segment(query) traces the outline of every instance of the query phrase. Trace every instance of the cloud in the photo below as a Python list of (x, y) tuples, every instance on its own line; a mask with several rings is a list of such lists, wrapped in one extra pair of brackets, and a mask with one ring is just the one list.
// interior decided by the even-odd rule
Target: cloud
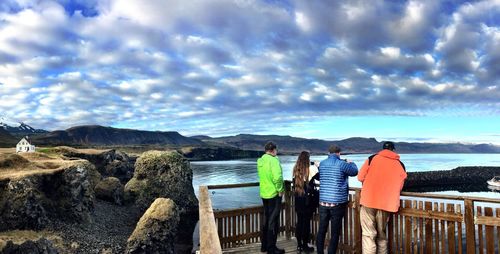
[(178, 130), (192, 134), (210, 130), (212, 135), (264, 131), (270, 127), (300, 125), (306, 119), (320, 119), (335, 116), (364, 115), (440, 115), (447, 108), (459, 108), (464, 115), (482, 114), (498, 116), (500, 92), (499, 5), (496, 1), (449, 4), (437, 1), (405, 1), (396, 3), (380, 1), (292, 1), (286, 2), (225, 0), (153, 1), (12, 1), (0, 3), (0, 112), (15, 116), (40, 128), (54, 129), (89, 123), (144, 129)]

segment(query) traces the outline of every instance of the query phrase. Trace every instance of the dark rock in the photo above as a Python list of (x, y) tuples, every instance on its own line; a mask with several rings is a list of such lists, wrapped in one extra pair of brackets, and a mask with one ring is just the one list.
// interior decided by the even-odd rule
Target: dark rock
[(173, 151), (168, 152), (152, 151), (144, 153), (136, 162), (134, 176), (125, 186), (125, 198), (145, 210), (157, 197), (169, 198), (173, 200), (177, 206), (180, 216), (180, 220), (176, 243), (184, 245), (192, 245), (192, 234), (198, 218), (198, 201), (194, 193), (192, 182), (193, 174), (188, 161), (181, 155), (177, 152)]
[(470, 191), (484, 191), (487, 185), (486, 181), (491, 179), (494, 175), (500, 175), (500, 167), (485, 167), (479, 166), (477, 167), (460, 167), (450, 170), (419, 172), (412, 172), (408, 173), (408, 177), (405, 182), (404, 189), (406, 191), (429, 192), (434, 191), (455, 190), (467, 192)]
[(35, 229), (43, 228), (49, 221), (47, 208), (49, 205), (42, 190), (39, 188), (42, 184), (43, 180), (41, 177), (35, 177), (31, 176), (17, 180), (12, 180), (8, 182), (1, 192), (0, 199), (0, 211), (2, 215), (0, 218), (0, 230), (11, 229), (17, 228), (22, 229), (28, 228)]
[(15, 229), (37, 229), (44, 228), (50, 220), (65, 220), (75, 222), (86, 222), (92, 219), (90, 215), (93, 209), (94, 195), (94, 183), (95, 179), (98, 174), (93, 165), (86, 161), (77, 161), (57, 171), (49, 173), (36, 174), (18, 179), (7, 180), (0, 184), (0, 222), (0, 230)]
[(125, 183), (132, 178), (133, 174), (134, 168), (135, 157), (132, 158), (123, 152), (112, 149), (103, 151), (89, 152), (68, 147), (56, 147), (56, 151), (62, 155), (69, 158), (78, 158), (87, 160), (94, 165), (101, 175), (105, 177), (110, 176), (118, 178), (123, 183)]
[(118, 205), (122, 205), (123, 201), (124, 191), (124, 187), (121, 183), (120, 180), (114, 177), (109, 177), (105, 178), (101, 181), (97, 185), (94, 190), (97, 198), (108, 201), (113, 202)]
[(8, 254), (58, 254), (59, 252), (57, 248), (55, 248), (51, 241), (44, 238), (40, 238), (40, 239), (36, 241), (28, 240), (25, 241), (20, 244), (16, 244), (11, 241), (8, 241), (5, 246), (1, 251), (1, 253)]
[(171, 254), (175, 253), (174, 248), (174, 241), (176, 234), (179, 221), (179, 215), (177, 211), (175, 203), (170, 199), (158, 198), (151, 205), (140, 219), (134, 231), (128, 239), (126, 253), (162, 253)]
[(95, 185), (93, 183), (95, 175), (93, 171), (95, 170), (93, 166), (86, 162), (84, 162), (71, 166), (63, 172), (64, 182), (66, 184), (61, 185), (57, 190), (57, 195), (59, 199), (56, 203), (59, 209), (58, 213), (71, 221), (82, 222), (86, 222), (91, 220), (90, 214), (93, 210), (93, 204), (95, 199), (94, 190)]

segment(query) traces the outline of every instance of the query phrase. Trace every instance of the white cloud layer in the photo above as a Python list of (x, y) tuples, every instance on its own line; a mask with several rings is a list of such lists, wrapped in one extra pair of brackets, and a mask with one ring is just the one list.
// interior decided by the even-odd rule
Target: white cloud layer
[(473, 2), (417, 1), (388, 2), (382, 1), (301, 1), (205, 0), (171, 1), (156, 0), (48, 1), (9, 0), (0, 2), (0, 113), (32, 123), (35, 127), (50, 129), (65, 128), (79, 124), (101, 124), (146, 129), (179, 130), (189, 134), (209, 132), (214, 135), (265, 130), (268, 126), (298, 124), (306, 117), (373, 114), (390, 115), (440, 114), (440, 109), (469, 108), (468, 114), (499, 116), (500, 96), (500, 3), (494, 0)]

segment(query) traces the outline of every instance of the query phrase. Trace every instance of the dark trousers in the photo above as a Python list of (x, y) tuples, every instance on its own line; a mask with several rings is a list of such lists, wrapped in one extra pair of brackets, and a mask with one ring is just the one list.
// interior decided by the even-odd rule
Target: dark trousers
[(308, 211), (297, 211), (297, 219), (295, 235), (297, 239), (297, 243), (298, 247), (307, 246), (310, 236), (310, 223), (312, 215), (312, 213)]
[(262, 199), (264, 208), (264, 222), (262, 223), (261, 236), (262, 249), (267, 249), (268, 252), (272, 252), (276, 249), (276, 245), (277, 237), (279, 230), (279, 218), (281, 207), (281, 203), (282, 199), (279, 195), (275, 197), (270, 199)]
[(347, 203), (343, 203), (338, 205), (334, 207), (326, 207), (320, 205), (319, 209), (320, 221), (318, 233), (317, 238), (317, 254), (324, 254), (324, 243), (326, 234), (328, 227), (329, 221), (331, 224), (331, 237), (328, 249), (328, 254), (336, 254), (337, 249), (343, 217), (344, 217)]

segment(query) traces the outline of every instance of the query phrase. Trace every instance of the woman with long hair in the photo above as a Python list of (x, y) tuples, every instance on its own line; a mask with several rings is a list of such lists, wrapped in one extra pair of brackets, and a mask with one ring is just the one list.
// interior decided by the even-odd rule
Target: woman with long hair
[(295, 202), (295, 208), (297, 216), (296, 230), (297, 246), (297, 251), (302, 251), (309, 252), (314, 251), (314, 248), (308, 246), (310, 235), (310, 222), (313, 212), (308, 203), (309, 180), (310, 154), (306, 151), (302, 151), (299, 156), (293, 170), (293, 182)]

